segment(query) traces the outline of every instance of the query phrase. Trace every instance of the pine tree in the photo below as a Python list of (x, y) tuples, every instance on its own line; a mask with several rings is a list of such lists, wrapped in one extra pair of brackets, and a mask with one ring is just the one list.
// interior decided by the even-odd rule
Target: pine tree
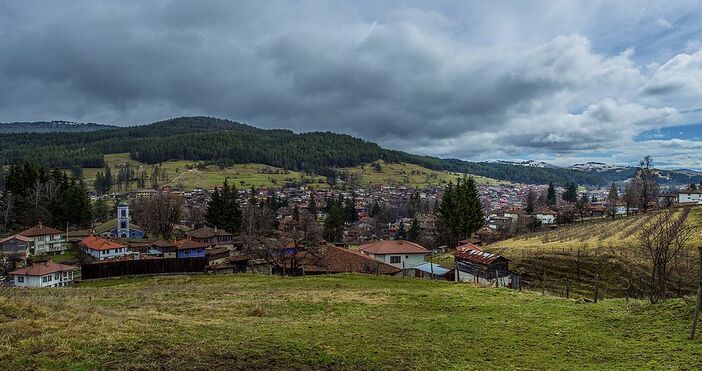
[(317, 213), (317, 209), (315, 195), (313, 191), (310, 195), (310, 200), (307, 208), (310, 214), (311, 214), (316, 218)]
[(449, 246), (455, 246), (458, 240), (468, 237), (474, 233), (484, 225), (484, 216), (478, 192), (474, 180), (471, 178), (459, 180), (455, 188), (451, 182), (446, 189), (440, 205), (438, 214), (448, 242)]
[(343, 237), (344, 221), (344, 210), (340, 201), (330, 198), (327, 204), (329, 210), (326, 220), (325, 218), (323, 233), (325, 239), (330, 242), (341, 242)]
[(406, 239), (406, 232), (404, 222), (401, 221), (399, 225), (399, 228), (396, 234), (395, 235), (395, 239), (399, 239), (403, 240)]
[(380, 214), (380, 206), (378, 200), (374, 201), (373, 205), (370, 211), (369, 215), (371, 218), (375, 218), (376, 216)]
[(410, 226), (409, 230), (407, 234), (407, 238), (409, 241), (416, 242), (420, 239), (421, 231), (419, 223), (417, 219), (418, 218), (414, 218)]
[(228, 179), (225, 179), (221, 196), (223, 209), (222, 212), (222, 228), (231, 233), (237, 234), (241, 231), (243, 215), (238, 202), (238, 192), (235, 186), (230, 186), (228, 183)]
[(295, 205), (292, 214), (292, 218), (295, 222), (299, 222), (300, 218), (300, 213), (297, 205)]
[(205, 218), (206, 225), (213, 228), (216, 227), (221, 227), (223, 223), (222, 213), (224, 209), (224, 202), (219, 189), (215, 187), (215, 189), (207, 203)]
[(553, 183), (549, 183), (547, 194), (547, 204), (550, 206), (555, 206), (557, 201), (556, 196), (556, 191), (554, 186)]

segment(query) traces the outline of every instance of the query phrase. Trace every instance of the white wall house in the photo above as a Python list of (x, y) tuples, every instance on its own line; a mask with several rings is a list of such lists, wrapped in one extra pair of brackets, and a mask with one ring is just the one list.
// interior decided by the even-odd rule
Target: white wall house
[(37, 226), (30, 228), (19, 233), (21, 235), (28, 238), (30, 242), (29, 250), (31, 255), (59, 254), (67, 250), (67, 245), (61, 231), (56, 229), (44, 226), (41, 222)]
[(685, 190), (687, 191), (682, 191), (678, 192), (678, 203), (690, 202), (694, 202), (700, 204), (702, 204), (702, 191), (694, 190)]
[(128, 248), (124, 245), (115, 242), (108, 239), (92, 236), (87, 237), (80, 242), (80, 247), (83, 252), (97, 260), (103, 260), (123, 256), (129, 254)]
[(537, 210), (534, 214), (535, 218), (543, 224), (551, 224), (555, 223), (556, 215), (558, 215), (554, 212), (550, 210), (546, 209), (539, 209), (541, 210)]
[(425, 256), (430, 253), (427, 249), (418, 244), (412, 242), (401, 240), (381, 240), (361, 246), (360, 250), (365, 254), (379, 261), (401, 269), (410, 269), (425, 263)]
[(61, 287), (71, 285), (78, 276), (79, 268), (75, 266), (69, 265), (59, 264), (51, 262), (39, 262), (27, 267), (15, 270), (8, 274), (11, 278), (15, 286), (22, 287), (34, 287), (38, 288), (45, 287)]

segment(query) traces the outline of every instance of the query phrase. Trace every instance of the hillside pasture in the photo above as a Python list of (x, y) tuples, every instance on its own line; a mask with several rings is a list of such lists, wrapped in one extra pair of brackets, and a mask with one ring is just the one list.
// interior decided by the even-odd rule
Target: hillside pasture
[[(210, 188), (217, 185), (221, 185), (226, 178), (239, 188), (260, 187), (269, 187), (278, 188), (287, 183), (299, 183), (303, 181), (315, 188), (328, 188), (326, 177), (306, 175), (302, 172), (288, 170), (261, 164), (236, 164), (221, 168), (215, 165), (197, 166), (197, 162), (180, 160), (182, 161), (168, 161), (157, 165), (165, 172), (165, 179), (160, 179), (159, 184), (172, 186), (190, 190), (197, 188)], [(359, 176), (361, 186), (392, 185), (402, 185), (412, 188), (424, 188), (430, 186), (444, 186), (451, 182), (455, 182), (462, 174), (431, 170), (417, 165), (402, 163), (387, 163), (380, 161), (382, 171), (376, 172), (370, 164), (340, 169)], [(155, 165), (147, 164), (131, 159), (128, 153), (104, 155), (105, 163), (111, 168), (113, 176), (116, 176), (120, 168), (127, 165), (138, 174), (146, 171), (147, 187)], [(91, 187), (98, 171), (102, 173), (105, 169), (83, 168), (83, 177)], [(476, 176), (474, 178), (478, 184), (498, 184), (497, 180)], [(136, 189), (136, 182), (132, 182), (129, 189)]]
[[(262, 164), (238, 164), (221, 168), (215, 165), (202, 166), (198, 167), (195, 161), (169, 161), (155, 165), (145, 164), (131, 159), (128, 153), (105, 155), (105, 163), (111, 167), (113, 176), (117, 175), (119, 169), (127, 164), (136, 173), (146, 172), (147, 188), (149, 184), (149, 180), (156, 165), (165, 173), (165, 179), (158, 180), (161, 186), (168, 185), (189, 190), (196, 188), (208, 189), (221, 184), (226, 178), (240, 189), (253, 187), (280, 187), (287, 183), (299, 182), (303, 180), (317, 188), (323, 188), (328, 187), (325, 177), (317, 176), (309, 176), (297, 171), (290, 171)], [(94, 181), (98, 171), (102, 172), (105, 169), (84, 168), (83, 173), (84, 178), (91, 186)], [(136, 189), (136, 182), (132, 182), (129, 189)]]
[(6, 289), (0, 297), (0, 320), (3, 324), (3, 335), (0, 339), (0, 364), (9, 369), (436, 369), (673, 369), (702, 367), (702, 340), (689, 341), (686, 337), (694, 306), (678, 299), (654, 306), (641, 301), (608, 300), (594, 304), (578, 304), (570, 300), (505, 289), (484, 288), (442, 281), (347, 274), (285, 278), (267, 276), (205, 275), (118, 279), (84, 282), (79, 287), (51, 289)]
[[(366, 164), (350, 168), (344, 169), (349, 172), (360, 176), (360, 183), (365, 186), (380, 185), (393, 185), (406, 186), (410, 188), (423, 188), (428, 186), (439, 187), (446, 186), (450, 182), (456, 183), (458, 179), (469, 174), (451, 173), (453, 172), (431, 170), (417, 165), (405, 163), (389, 163), (382, 161), (377, 161), (380, 165), (380, 171), (377, 171), (375, 167), (371, 164)], [(478, 176), (473, 176), (477, 184), (491, 184), (506, 183), (494, 179)]]

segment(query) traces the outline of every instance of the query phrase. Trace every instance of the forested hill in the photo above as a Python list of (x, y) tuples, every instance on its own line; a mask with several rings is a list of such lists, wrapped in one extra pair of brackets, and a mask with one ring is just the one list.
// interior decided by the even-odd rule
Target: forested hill
[(38, 122), (22, 122), (0, 123), (0, 133), (45, 133), (68, 132), (83, 132), (101, 130), (112, 128), (115, 126), (90, 123), (78, 123), (66, 121), (40, 121)]
[(104, 167), (104, 154), (129, 152), (133, 159), (148, 163), (156, 163), (172, 160), (204, 161), (226, 166), (235, 163), (260, 163), (292, 170), (298, 170), (325, 175), (333, 173), (335, 168), (355, 166), (379, 160), (390, 162), (406, 162), (437, 170), (445, 170), (467, 173), (518, 182), (563, 184), (571, 180), (579, 184), (604, 185), (610, 180), (596, 173), (562, 168), (538, 168), (496, 163), (478, 163), (459, 160), (414, 155), (399, 151), (383, 149), (377, 144), (347, 135), (325, 132), (316, 132), (297, 134), (288, 130), (265, 130), (227, 120), (207, 117), (181, 117), (142, 126), (126, 127), (110, 127), (95, 131), (48, 133), (24, 133), (0, 134), (0, 160), (8, 164), (29, 160), (48, 167)]

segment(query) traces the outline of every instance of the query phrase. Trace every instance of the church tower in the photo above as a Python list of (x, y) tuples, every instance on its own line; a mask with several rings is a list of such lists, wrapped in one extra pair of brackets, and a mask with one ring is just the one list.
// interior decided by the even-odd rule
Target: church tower
[(130, 238), (129, 221), (129, 207), (127, 203), (122, 200), (117, 206), (117, 228), (115, 233), (117, 238)]

